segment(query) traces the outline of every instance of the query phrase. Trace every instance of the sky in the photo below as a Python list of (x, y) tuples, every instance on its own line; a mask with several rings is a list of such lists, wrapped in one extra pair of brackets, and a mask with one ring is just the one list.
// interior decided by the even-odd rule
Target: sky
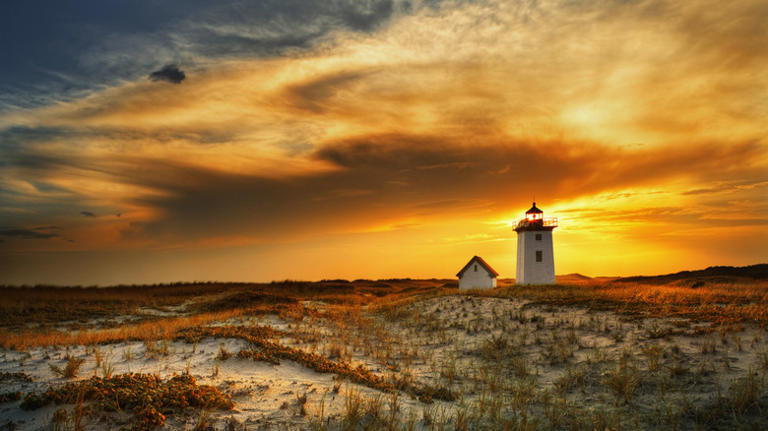
[(239, 281), (340, 278), (451, 278), (474, 255), (480, 255), (504, 277), (515, 277), (516, 223), (535, 200), (546, 216), (560, 219), (553, 238), (557, 274), (614, 275), (658, 274), (717, 265), (747, 265), (768, 261), (768, 10), (765, 0), (448, 1), (428, 0), (276, 0), (261, 1), (135, 0), (35, 0), (1, 2), (0, 16), (0, 284), (101, 285), (206, 280)]

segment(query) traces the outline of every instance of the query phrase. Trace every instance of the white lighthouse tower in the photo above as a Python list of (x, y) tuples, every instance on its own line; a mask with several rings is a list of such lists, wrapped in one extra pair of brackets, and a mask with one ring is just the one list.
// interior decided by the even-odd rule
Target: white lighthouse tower
[(517, 251), (516, 284), (555, 284), (552, 231), (557, 227), (557, 218), (543, 218), (543, 211), (538, 208), (534, 202), (532, 207), (525, 213), (525, 217), (519, 221), (514, 229), (517, 233)]

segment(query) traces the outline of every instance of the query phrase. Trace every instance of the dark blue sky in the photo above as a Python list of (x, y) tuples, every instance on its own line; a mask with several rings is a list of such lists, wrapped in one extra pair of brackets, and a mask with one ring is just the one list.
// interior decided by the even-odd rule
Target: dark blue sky
[[(13, 1), (0, 3), (0, 65), (0, 93), (7, 102), (29, 103), (34, 104), (38, 97), (48, 96), (50, 92), (70, 92), (122, 77), (120, 73), (101, 74), (83, 62), (83, 57), (107, 38), (146, 33), (162, 32), (171, 23), (183, 18), (209, 1), (184, 1), (185, 7), (178, 7), (183, 2), (142, 0), (136, 1), (109, 1), (79, 0), (75, 1)], [(23, 97), (18, 93), (30, 93)]]
[(270, 0), (266, 1), (136, 0), (129, 1), (81, 0), (49, 0), (45, 1), (7, 1), (0, 4), (0, 111), (16, 106), (32, 107), (78, 96), (79, 92), (101, 85), (148, 74), (166, 64), (179, 62), (182, 68), (200, 60), (228, 56), (266, 56), (281, 55), (288, 49), (305, 49), (315, 40), (338, 28), (369, 32), (388, 19), (396, 9), (408, 10), (408, 2), (396, 6), (392, 0), (378, 0), (366, 2), (342, 1)]

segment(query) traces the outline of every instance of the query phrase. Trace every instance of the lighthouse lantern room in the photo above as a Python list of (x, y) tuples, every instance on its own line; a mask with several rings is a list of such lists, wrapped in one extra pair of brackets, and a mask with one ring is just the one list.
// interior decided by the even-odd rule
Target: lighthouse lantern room
[(558, 225), (557, 218), (545, 218), (542, 210), (538, 208), (534, 202), (532, 207), (525, 213), (525, 217), (519, 220), (514, 230), (517, 232), (517, 247), (516, 284), (555, 284), (552, 232)]

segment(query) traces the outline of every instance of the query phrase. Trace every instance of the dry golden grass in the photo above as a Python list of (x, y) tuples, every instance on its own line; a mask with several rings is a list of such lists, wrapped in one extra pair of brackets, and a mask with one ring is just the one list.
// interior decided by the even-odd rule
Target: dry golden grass
[(288, 280), (268, 283), (222, 283), (216, 282), (151, 285), (99, 287), (17, 286), (0, 286), (0, 315), (4, 316), (3, 327), (23, 326), (31, 322), (40, 325), (56, 324), (61, 322), (84, 321), (98, 317), (111, 318), (121, 314), (135, 314), (139, 307), (150, 307), (161, 310), (190, 301), (194, 302), (189, 307), (192, 312), (216, 311), (242, 307), (244, 303), (254, 306), (263, 305), (289, 304), (307, 300), (339, 304), (363, 305), (382, 300), (386, 302), (399, 298), (423, 294), (443, 285), (447, 280), (427, 280), (394, 279), (377, 281), (369, 280), (326, 280), (314, 282)]
[[(737, 375), (728, 365), (726, 353), (751, 349), (764, 353), (763, 331), (748, 336), (726, 330), (748, 320), (765, 325), (768, 283), (760, 281), (673, 283), (622, 282), (615, 280), (575, 280), (556, 286), (515, 286), (502, 279), (498, 289), (461, 293), (444, 280), (329, 280), (316, 283), (289, 281), (266, 284), (209, 284), (135, 287), (136, 292), (126, 292), (124, 288), (74, 289), (67, 298), (58, 290), (47, 300), (41, 289), (29, 303), (17, 297), (12, 308), (25, 324), (0, 327), (0, 346), (17, 349), (57, 345), (97, 345), (132, 340), (144, 342), (148, 355), (167, 349), (168, 340), (185, 340), (193, 356), (202, 337), (245, 340), (249, 347), (237, 353), (219, 345), (217, 361), (248, 359), (277, 363), (287, 359), (314, 371), (334, 373), (348, 381), (384, 391), (372, 399), (348, 390), (341, 412), (328, 423), (321, 398), (316, 421), (310, 419), (309, 426), (320, 429), (372, 429), (407, 428), (416, 420), (396, 396), (409, 393), (423, 402), (423, 429), (618, 429), (620, 424), (641, 423), (653, 429), (687, 429), (682, 425), (718, 425), (720, 430), (744, 420), (766, 417), (765, 364), (756, 375), (738, 376), (735, 384), (715, 390), (718, 375)], [(181, 315), (158, 317), (145, 313), (142, 321), (111, 328), (84, 324), (85, 330), (64, 332), (62, 323), (70, 320), (69, 311), (86, 316), (77, 303), (99, 316), (115, 317), (148, 307)], [(695, 353), (681, 352), (673, 342), (678, 335), (692, 336), (696, 326), (686, 327), (688, 318), (722, 325), (723, 334), (694, 337)], [(712, 401), (727, 407), (737, 419), (721, 420), (711, 414), (710, 400), (686, 399), (691, 390), (716, 393)], [(253, 325), (252, 316), (266, 314), (282, 318), (280, 331)], [(104, 379), (110, 379), (109, 361), (94, 350), (95, 362), (105, 364)], [(48, 326), (28, 329), (25, 323), (34, 323), (40, 309)], [(469, 295), (526, 299), (532, 303), (473, 297)], [(618, 356), (618, 347), (640, 342), (636, 349)], [(570, 306), (623, 313), (585, 313)], [(218, 363), (206, 363), (204, 368), (218, 374)], [(684, 318), (671, 320), (639, 318), (649, 316)], [(305, 409), (298, 392), (295, 409)], [(593, 398), (589, 406), (582, 403), (585, 393)], [(145, 303), (140, 299), (142, 288), (148, 292)], [(131, 350), (121, 352), (125, 360), (130, 360)], [(234, 318), (236, 323), (210, 326)], [(392, 408), (387, 408), (386, 398), (392, 396)], [(338, 395), (341, 383), (336, 383), (333, 393)], [(607, 345), (593, 343), (597, 337)], [(445, 401), (427, 405), (433, 399)]]
[(481, 296), (526, 298), (538, 304), (561, 306), (571, 305), (584, 306), (592, 309), (616, 311), (621, 313), (636, 314), (651, 317), (682, 317), (697, 321), (711, 322), (713, 326), (722, 325), (736, 325), (746, 322), (753, 322), (763, 326), (768, 325), (768, 282), (758, 280), (746, 282), (722, 283), (704, 283), (695, 287), (688, 286), (678, 283), (664, 285), (632, 282), (598, 281), (591, 280), (576, 284), (537, 286), (522, 286), (503, 284), (500, 288), (483, 291), (472, 291), (467, 294)]
[[(287, 320), (299, 321), (306, 316), (319, 316), (317, 309), (304, 306), (303, 301), (320, 301), (352, 309), (371, 304), (401, 304), (418, 296), (433, 295), (448, 291), (440, 287), (445, 280), (406, 280), (381, 281), (359, 280), (352, 282), (344, 280), (330, 280), (317, 282), (285, 281), (265, 284), (225, 283), (173, 284), (168, 285), (71, 288), (43, 286), (29, 287), (0, 287), (0, 314), (7, 316), (0, 330), (0, 346), (20, 350), (35, 346), (92, 345), (132, 340), (145, 341), (168, 339), (179, 329), (225, 320), (245, 314), (276, 314)], [(96, 318), (134, 317), (141, 306), (167, 311), (169, 306), (177, 306), (187, 303), (181, 316), (161, 318), (149, 315), (143, 317), (141, 322), (119, 325), (100, 325), (94, 328), (87, 321)], [(84, 324), (73, 329), (70, 323), (65, 329), (61, 323), (79, 320)]]
[[(4, 327), (0, 329), (0, 346), (20, 350), (35, 346), (78, 345), (92, 345), (131, 340), (146, 341), (168, 339), (179, 329), (224, 320), (247, 313), (276, 314), (287, 320), (299, 321), (305, 317), (316, 318), (322, 315), (326, 320), (355, 325), (363, 325), (360, 310), (363, 306), (389, 320), (397, 320), (411, 302), (419, 299), (457, 293), (445, 280), (405, 280), (363, 281), (330, 280), (318, 282), (282, 281), (267, 284), (221, 283), (179, 284), (148, 286), (120, 286), (107, 288), (3, 287), (0, 297), (0, 312), (7, 317)], [(502, 279), (500, 288), (483, 291), (461, 292), (468, 295), (525, 298), (535, 303), (557, 306), (577, 305), (599, 310), (608, 310), (644, 316), (679, 317), (712, 323), (709, 330), (718, 326), (737, 326), (746, 321), (768, 325), (768, 282), (762, 281), (726, 283), (721, 282), (657, 284), (595, 280), (586, 280), (569, 284), (548, 286), (516, 286)], [(140, 307), (152, 307), (162, 310), (171, 305), (177, 305), (189, 303), (185, 316), (162, 318), (147, 316), (141, 322), (117, 327), (88, 329), (87, 325), (76, 331), (55, 327), (53, 323), (105, 316), (115, 317), (123, 313), (132, 314)], [(306, 300), (323, 302), (336, 305), (325, 312), (303, 305)], [(28, 323), (43, 324), (36, 328), (27, 328)]]
[(88, 330), (75, 333), (55, 330), (50, 330), (42, 332), (34, 330), (15, 331), (0, 330), (0, 346), (22, 351), (34, 346), (46, 347), (50, 346), (91, 345), (105, 344), (126, 341), (142, 341), (149, 342), (157, 340), (165, 340), (173, 338), (180, 329), (203, 325), (216, 321), (221, 321), (241, 315), (246, 310), (240, 309), (198, 314), (192, 316), (169, 318), (120, 327), (121, 328)]
[[(128, 373), (108, 378), (91, 377), (87, 380), (69, 383), (60, 387), (51, 387), (43, 393), (29, 392), (20, 407), (26, 410), (36, 410), (51, 403), (62, 404), (75, 404), (75, 414), (78, 406), (83, 406), (85, 401), (89, 401), (88, 408), (98, 412), (129, 411), (134, 413), (134, 423), (130, 429), (135, 430), (151, 430), (164, 425), (167, 413), (191, 408), (230, 410), (235, 406), (231, 398), (212, 386), (198, 384), (195, 378), (188, 374), (179, 375), (163, 380), (156, 375)], [(107, 428), (102, 424), (99, 428)]]
[(189, 284), (178, 284), (138, 286), (117, 286), (105, 288), (93, 287), (21, 286), (23, 287), (0, 286), (0, 315), (4, 316), (2, 324), (8, 327), (22, 327), (31, 322), (42, 326), (57, 324), (61, 322), (79, 321), (83, 322), (96, 318), (112, 318), (121, 314), (134, 314), (140, 306), (146, 306), (161, 309), (170, 305), (178, 305), (189, 299), (204, 295), (214, 295), (242, 286), (238, 284), (209, 283)]

